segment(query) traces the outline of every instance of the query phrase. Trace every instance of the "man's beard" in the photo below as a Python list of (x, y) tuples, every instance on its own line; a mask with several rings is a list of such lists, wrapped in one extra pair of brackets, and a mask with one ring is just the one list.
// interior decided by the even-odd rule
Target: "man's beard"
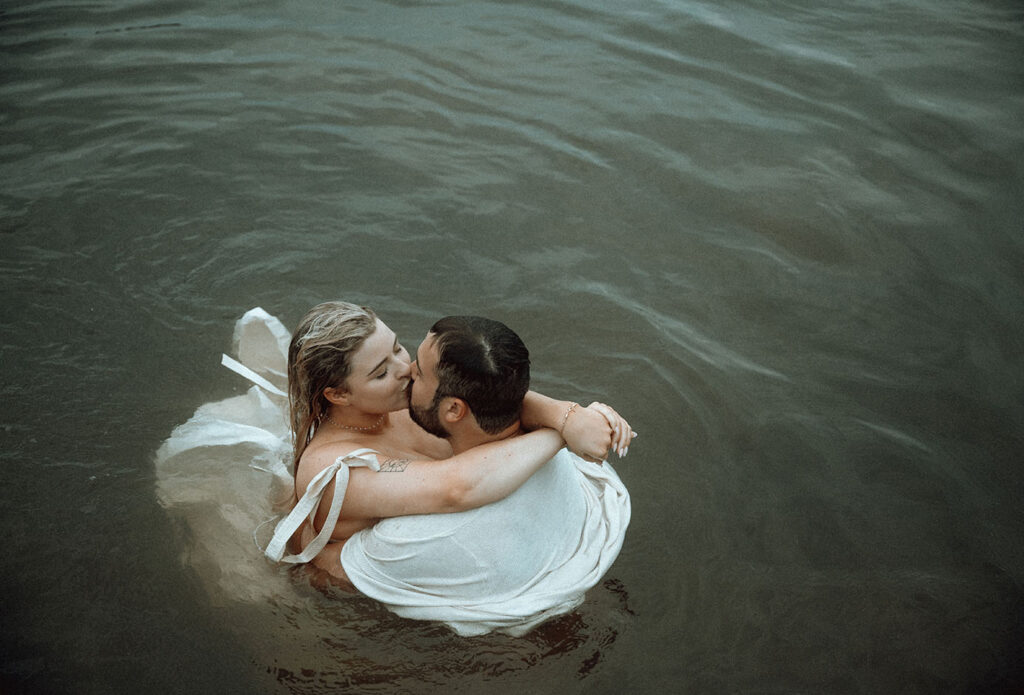
[(435, 392), (435, 396), (430, 406), (425, 408), (412, 405), (410, 401), (409, 409), (410, 419), (428, 433), (436, 437), (447, 439), (450, 435), (442, 426), (439, 416), (440, 400)]

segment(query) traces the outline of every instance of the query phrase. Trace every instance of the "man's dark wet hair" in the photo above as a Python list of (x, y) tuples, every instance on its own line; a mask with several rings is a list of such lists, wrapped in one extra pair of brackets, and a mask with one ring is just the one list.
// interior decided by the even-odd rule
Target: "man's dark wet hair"
[(489, 434), (495, 434), (507, 428), (520, 418), (523, 400), (529, 388), (530, 376), (529, 352), (517, 334), (500, 322), (477, 316), (448, 316), (437, 321), (429, 331), (434, 335), (438, 354), (436, 371), (439, 383), (434, 399), (435, 404), (445, 397), (456, 397), (465, 401), (482, 429)]

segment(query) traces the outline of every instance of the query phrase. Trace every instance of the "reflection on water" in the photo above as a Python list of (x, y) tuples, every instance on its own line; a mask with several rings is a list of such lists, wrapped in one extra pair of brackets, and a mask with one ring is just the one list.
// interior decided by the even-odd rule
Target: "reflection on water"
[[(337, 688), (351, 687), (361, 692), (378, 688), (391, 692), (448, 692), (455, 681), (471, 691), (487, 689), (489, 683), (503, 679), (528, 689), (553, 690), (557, 686), (573, 690), (576, 682), (596, 672), (632, 619), (625, 588), (616, 580), (607, 580), (589, 593), (587, 601), (575, 612), (552, 620), (520, 639), (492, 634), (466, 641), (445, 628), (399, 618), (369, 600), (333, 591), (320, 594), (307, 587), (303, 600), (252, 608), (243, 616), (227, 611), (233, 624), (246, 626), (237, 632), (276, 681), (295, 693), (332, 692)], [(278, 637), (270, 644), (265, 636), (269, 630)], [(301, 593), (302, 579), (296, 578), (296, 587)]]
[[(1005, 2), (848, 4), (556, 3), (217, 3), (126, 0), (115, 4), (26, 2), (0, 10), (0, 167), (2, 425), (5, 630), (0, 686), (16, 692), (333, 692), (736, 692), (1004, 692), (1024, 684), (1024, 551), (1018, 468), (1024, 428), (1022, 193), (1022, 14)], [(631, 492), (634, 512), (623, 553), (581, 609), (523, 638), (460, 639), (440, 628), (402, 621), (361, 599), (324, 596), (291, 576), (272, 600), (241, 602), (219, 594), (198, 558), (203, 542), (158, 505), (153, 460), (157, 447), (198, 405), (244, 392), (218, 361), (237, 317), (260, 304), (292, 326), (309, 306), (331, 297), (372, 305), (408, 344), (444, 313), (490, 314), (518, 330), (531, 348), (537, 388), (568, 399), (610, 401), (642, 435), (618, 470)]]

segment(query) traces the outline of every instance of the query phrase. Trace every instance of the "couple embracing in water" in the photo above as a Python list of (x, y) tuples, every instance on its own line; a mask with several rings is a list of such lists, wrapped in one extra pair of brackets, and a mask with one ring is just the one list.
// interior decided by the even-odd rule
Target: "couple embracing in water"
[(265, 554), (275, 562), (305, 563), (317, 580), (362, 593), (407, 618), (442, 621), (463, 636), (498, 631), (520, 635), (549, 618), (572, 610), (603, 576), (619, 553), (630, 515), (629, 495), (618, 476), (604, 460), (610, 450), (624, 456), (635, 433), (611, 407), (596, 402), (585, 408), (530, 391), (530, 353), (517, 334), (500, 322), (473, 316), (447, 316), (431, 326), (412, 359), (391, 329), (366, 307), (331, 301), (311, 308), (292, 335), (287, 354), (287, 385), (295, 495), (290, 512), (278, 523)]

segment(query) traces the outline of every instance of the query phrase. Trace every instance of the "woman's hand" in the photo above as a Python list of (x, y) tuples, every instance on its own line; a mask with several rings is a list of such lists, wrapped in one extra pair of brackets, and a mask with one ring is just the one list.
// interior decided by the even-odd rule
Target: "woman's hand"
[(595, 402), (584, 408), (574, 407), (566, 418), (562, 430), (562, 435), (570, 451), (589, 461), (600, 462), (606, 459), (609, 449), (613, 450), (621, 457), (625, 456), (632, 440), (636, 435), (626, 421), (612, 408), (603, 403)]

